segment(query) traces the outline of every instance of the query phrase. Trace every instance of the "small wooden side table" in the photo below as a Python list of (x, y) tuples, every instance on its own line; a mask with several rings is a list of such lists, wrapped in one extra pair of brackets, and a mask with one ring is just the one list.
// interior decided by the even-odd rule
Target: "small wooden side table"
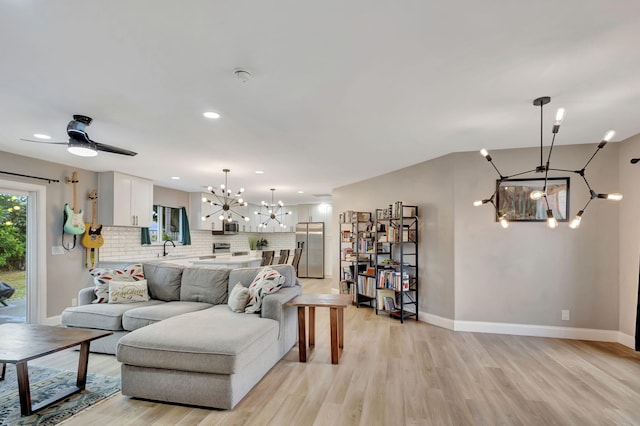
[(309, 338), (308, 342), (309, 352), (315, 347), (315, 307), (328, 307), (330, 311), (331, 363), (338, 365), (341, 351), (344, 346), (344, 308), (348, 306), (352, 300), (352, 296), (345, 294), (315, 294), (309, 293), (298, 296), (286, 304), (289, 306), (298, 306), (299, 362), (306, 362), (307, 358), (306, 319), (306, 308), (309, 308)]

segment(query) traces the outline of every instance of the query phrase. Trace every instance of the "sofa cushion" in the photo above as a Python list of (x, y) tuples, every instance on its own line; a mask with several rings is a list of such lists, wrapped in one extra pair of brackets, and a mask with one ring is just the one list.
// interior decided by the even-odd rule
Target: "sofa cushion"
[(123, 316), (122, 321), (122, 325), (125, 330), (132, 331), (146, 326), (162, 320), (186, 313), (209, 308), (213, 305), (206, 303), (179, 301), (173, 301), (157, 305), (140, 307), (126, 311)]
[(160, 263), (143, 263), (144, 277), (147, 278), (149, 294), (152, 299), (156, 299), (164, 301), (176, 301), (180, 300), (180, 290), (182, 274), (184, 267), (180, 265), (176, 265), (169, 263), (164, 262)]
[(156, 305), (166, 303), (158, 300), (150, 300), (146, 302), (139, 302), (127, 304), (90, 304), (67, 308), (63, 312), (61, 316), (61, 323), (66, 326), (100, 329), (114, 331), (124, 330), (122, 323), (122, 318), (125, 312), (139, 307)]
[(254, 360), (261, 356), (262, 351), (276, 342), (278, 338), (279, 327), (277, 321), (260, 317), (254, 314), (235, 313), (225, 305), (218, 305), (208, 309), (176, 316), (134, 331), (123, 337), (118, 343), (117, 352), (117, 360), (129, 365), (172, 370), (190, 371), (217, 374), (232, 374), (237, 373)]
[(183, 270), (180, 291), (180, 300), (185, 301), (210, 303), (211, 304), (221, 304), (226, 303), (228, 292), (228, 280), (231, 269), (223, 267), (188, 267)]

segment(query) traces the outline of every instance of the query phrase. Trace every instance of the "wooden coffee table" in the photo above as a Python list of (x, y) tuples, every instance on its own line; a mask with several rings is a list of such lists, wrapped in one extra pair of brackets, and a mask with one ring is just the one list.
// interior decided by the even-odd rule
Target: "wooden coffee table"
[(326, 307), (330, 308), (331, 363), (338, 365), (341, 351), (344, 346), (344, 308), (348, 306), (352, 300), (352, 296), (345, 294), (316, 294), (308, 293), (296, 297), (285, 305), (290, 306), (298, 306), (299, 356), (299, 362), (306, 362), (307, 356), (306, 323), (306, 317), (305, 310), (309, 307), (309, 351), (313, 350), (315, 343), (315, 307)]
[[(109, 331), (60, 327), (30, 324), (0, 324), (0, 359), (1, 371), (0, 380), (4, 380), (6, 367), (6, 363), (11, 363), (16, 365), (20, 403), (22, 416), (29, 415), (84, 389), (86, 385), (90, 341), (113, 334)], [(51, 398), (32, 407), (27, 362), (80, 344), (80, 350), (76, 386), (61, 390)]]

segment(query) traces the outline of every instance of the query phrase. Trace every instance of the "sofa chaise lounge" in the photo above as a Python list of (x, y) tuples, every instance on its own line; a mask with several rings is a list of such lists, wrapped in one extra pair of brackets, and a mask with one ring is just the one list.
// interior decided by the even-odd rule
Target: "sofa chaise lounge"
[(297, 338), (297, 310), (293, 307), (285, 307), (286, 303), (303, 292), (294, 269), (289, 265), (275, 265), (270, 267), (284, 277), (284, 283), (276, 293), (263, 295), (260, 313), (233, 312), (227, 304), (228, 296), (237, 282), (248, 288), (263, 267), (232, 269), (224, 268), (186, 267), (164, 263), (142, 264), (151, 297), (149, 301), (124, 304), (90, 303), (94, 297), (93, 288), (81, 289), (78, 300), (81, 305), (65, 309), (62, 315), (62, 323), (67, 326), (106, 329), (114, 333), (91, 350), (114, 354), (121, 363), (123, 395), (161, 401), (226, 409), (232, 409), (294, 345)]

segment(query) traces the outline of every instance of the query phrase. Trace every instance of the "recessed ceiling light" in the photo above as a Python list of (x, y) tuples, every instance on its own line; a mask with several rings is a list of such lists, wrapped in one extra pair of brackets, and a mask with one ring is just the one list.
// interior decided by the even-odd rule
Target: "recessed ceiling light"
[(298, 191), (298, 194), (304, 194), (304, 191)]
[(264, 171), (260, 170), (255, 171), (256, 174), (264, 174)]
[(180, 177), (176, 176), (171, 177), (172, 180), (180, 180)]
[(210, 112), (204, 112), (203, 115), (204, 117), (212, 119), (216, 119), (220, 118), (220, 114), (219, 113), (208, 111)]
[(39, 134), (37, 133), (32, 135), (37, 138), (42, 139), (48, 140), (51, 139), (51, 136), (44, 134)]

